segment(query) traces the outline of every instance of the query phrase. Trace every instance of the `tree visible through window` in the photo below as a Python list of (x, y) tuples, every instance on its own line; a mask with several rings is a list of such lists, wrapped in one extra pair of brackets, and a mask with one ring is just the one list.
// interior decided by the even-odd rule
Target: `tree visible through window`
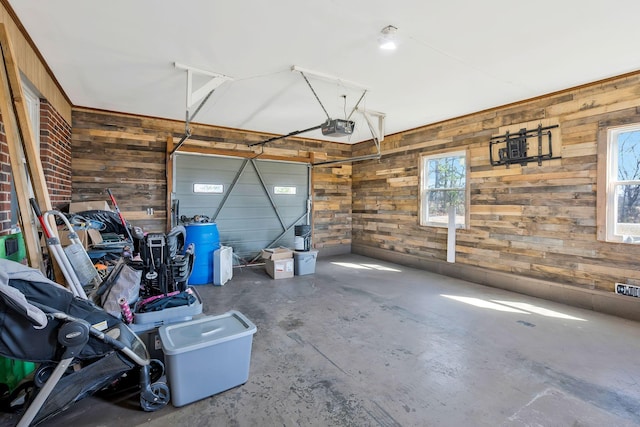
[(420, 225), (447, 226), (449, 207), (454, 206), (456, 213), (456, 226), (465, 226), (466, 198), (466, 152), (456, 152), (422, 157), (422, 163), (421, 214)]
[(635, 243), (640, 243), (640, 125), (609, 130), (608, 155), (607, 219), (608, 240), (621, 241)]

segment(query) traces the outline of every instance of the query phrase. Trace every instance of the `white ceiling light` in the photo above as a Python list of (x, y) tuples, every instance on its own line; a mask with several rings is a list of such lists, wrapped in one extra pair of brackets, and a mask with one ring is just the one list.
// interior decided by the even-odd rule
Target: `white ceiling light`
[(397, 42), (396, 37), (397, 27), (392, 25), (388, 25), (382, 29), (380, 35), (378, 39), (379, 43), (379, 47), (384, 50), (395, 50), (397, 47)]

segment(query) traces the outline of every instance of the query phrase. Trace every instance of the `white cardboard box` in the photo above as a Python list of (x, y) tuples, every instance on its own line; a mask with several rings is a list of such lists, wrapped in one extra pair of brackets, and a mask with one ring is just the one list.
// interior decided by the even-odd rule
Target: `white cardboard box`
[(263, 249), (261, 253), (261, 258), (269, 260), (275, 260), (291, 258), (293, 257), (293, 251), (287, 248), (271, 248), (267, 249)]
[(294, 273), (294, 258), (288, 258), (286, 259), (281, 259), (273, 260), (269, 259), (265, 261), (265, 268), (268, 274), (274, 279), (280, 279), (293, 277)]

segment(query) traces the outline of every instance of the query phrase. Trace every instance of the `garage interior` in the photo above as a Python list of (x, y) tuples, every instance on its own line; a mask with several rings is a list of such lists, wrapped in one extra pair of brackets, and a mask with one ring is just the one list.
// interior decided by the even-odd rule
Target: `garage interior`
[[(220, 246), (233, 247), (233, 275), (222, 287), (204, 283), (194, 286), (202, 301), (202, 317), (238, 310), (256, 325), (248, 382), (183, 406), (168, 405), (154, 412), (142, 411), (131, 395), (86, 397), (40, 425), (209, 425), (428, 426), (640, 425), (638, 379), (633, 369), (638, 347), (639, 298), (640, 186), (640, 64), (635, 56), (635, 3), (616, 10), (601, 1), (581, 3), (581, 20), (575, 20), (575, 6), (544, 2), (525, 16), (505, 3), (426, 5), (416, 2), (391, 6), (380, 1), (299, 6), (280, 1), (251, 5), (228, 2), (112, 2), (103, 5), (1, 0), (0, 15), (2, 133), (0, 137), (0, 239), (20, 234), (25, 242), (24, 264), (43, 270), (42, 231), (28, 200), (33, 197), (43, 210), (71, 211), (72, 204), (103, 204), (145, 234), (169, 233), (175, 226), (204, 218), (218, 226)], [(310, 226), (309, 248), (318, 254), (312, 273), (273, 280), (267, 273), (261, 249), (298, 247), (298, 225)], [(18, 414), (0, 415), (1, 425), (15, 425)], [(154, 330), (145, 336), (147, 348), (158, 347)], [(379, 50), (381, 42), (397, 41), (396, 50)], [(217, 360), (202, 360), (203, 374)], [(107, 190), (117, 197), (117, 209)]]

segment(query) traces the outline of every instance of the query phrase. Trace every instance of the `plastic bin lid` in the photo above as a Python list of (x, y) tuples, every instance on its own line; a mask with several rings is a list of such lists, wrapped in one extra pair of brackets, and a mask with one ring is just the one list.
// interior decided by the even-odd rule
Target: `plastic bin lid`
[(308, 251), (295, 251), (293, 252), (294, 258), (298, 259), (302, 259), (306, 260), (312, 258), (317, 258), (318, 252), (317, 250), (310, 250)]
[(208, 316), (182, 323), (160, 326), (159, 332), (164, 352), (168, 355), (178, 354), (203, 348), (216, 345), (226, 341), (243, 337), (255, 333), (257, 329), (255, 325), (239, 312), (235, 311), (230, 311), (224, 314), (216, 316)]

